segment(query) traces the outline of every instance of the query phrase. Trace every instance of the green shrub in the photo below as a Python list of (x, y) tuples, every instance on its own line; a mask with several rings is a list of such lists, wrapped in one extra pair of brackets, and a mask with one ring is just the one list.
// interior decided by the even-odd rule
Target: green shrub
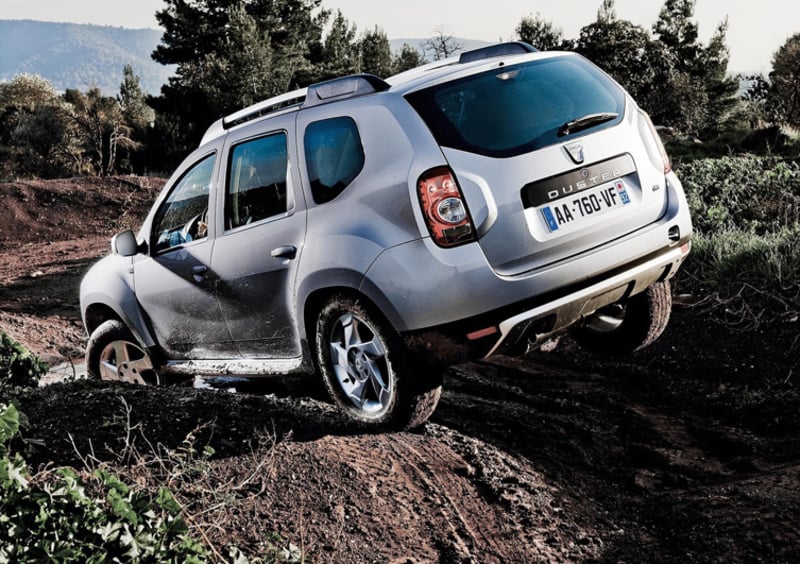
[(47, 368), (46, 364), (6, 334), (0, 329), (0, 388), (7, 387), (34, 387), (38, 385), (39, 378), (46, 372)]
[(800, 312), (800, 167), (798, 163), (770, 157), (744, 156), (698, 160), (680, 167), (678, 173), (685, 187), (695, 229), (694, 248), (683, 270), (683, 278), (688, 278), (695, 291), (716, 298), (712, 303), (723, 308), (729, 319), (742, 322), (756, 323), (777, 318), (793, 318)]
[(800, 164), (775, 158), (744, 155), (745, 156), (698, 160), (681, 166), (678, 172), (686, 190), (696, 231), (702, 234), (727, 231), (732, 229), (764, 235), (800, 223)]
[[(154, 499), (142, 492), (130, 488), (111, 473), (101, 469), (83, 478), (72, 468), (50, 470), (31, 476), (24, 461), (19, 454), (11, 454), (6, 444), (18, 431), (20, 415), (13, 405), (0, 405), (0, 562), (128, 562), (135, 561), (158, 562), (203, 562), (206, 557), (204, 549), (188, 535), (188, 527), (180, 515), (180, 508), (167, 488), (159, 488)], [(100, 493), (88, 495), (87, 490)]]

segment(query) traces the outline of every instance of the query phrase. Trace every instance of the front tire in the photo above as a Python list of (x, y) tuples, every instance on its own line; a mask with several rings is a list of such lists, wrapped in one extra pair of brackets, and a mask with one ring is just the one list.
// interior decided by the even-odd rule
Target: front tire
[(92, 333), (87, 344), (86, 355), (86, 361), (87, 371), (91, 377), (102, 380), (143, 384), (159, 384), (159, 378), (149, 354), (141, 347), (128, 329), (120, 321), (111, 319), (106, 321), (97, 327)]
[(383, 425), (403, 429), (410, 429), (423, 424), (434, 411), (441, 393), (441, 372), (433, 368), (427, 369), (407, 348), (398, 334), (392, 329), (379, 312), (361, 300), (345, 295), (335, 295), (323, 306), (318, 316), (316, 325), (315, 352), (317, 366), (330, 396), (343, 411), (355, 420), (378, 426)]
[(664, 331), (669, 321), (672, 304), (672, 296), (669, 281), (653, 283), (644, 291), (628, 299), (625, 303), (608, 306), (593, 314), (583, 325), (572, 330), (572, 336), (580, 346), (594, 352), (613, 356), (626, 354), (645, 348), (654, 342)]

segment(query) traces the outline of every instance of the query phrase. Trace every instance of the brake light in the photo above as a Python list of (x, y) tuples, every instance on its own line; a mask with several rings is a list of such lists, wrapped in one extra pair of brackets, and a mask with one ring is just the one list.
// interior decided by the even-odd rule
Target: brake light
[(448, 167), (439, 167), (428, 171), (421, 176), (418, 182), (418, 194), (428, 228), (433, 239), (440, 247), (451, 247), (475, 240), (475, 232), (463, 196), (452, 172)]
[(662, 141), (649, 116), (645, 112), (640, 112), (640, 116), (646, 125), (649, 131), (650, 137), (659, 155), (652, 155), (653, 151), (650, 144), (646, 143), (648, 150), (651, 154), (651, 159), (655, 162), (659, 162), (663, 167), (664, 174), (666, 174), (672, 170), (671, 162)]

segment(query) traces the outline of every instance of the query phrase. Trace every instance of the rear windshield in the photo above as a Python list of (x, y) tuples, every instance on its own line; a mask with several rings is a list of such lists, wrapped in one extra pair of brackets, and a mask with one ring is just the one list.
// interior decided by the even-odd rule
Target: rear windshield
[[(624, 94), (616, 84), (592, 64), (580, 57), (566, 56), (504, 67), (409, 94), (407, 99), (427, 124), (440, 145), (471, 152), (499, 157), (514, 156), (568, 139), (573, 136), (613, 125), (621, 121), (624, 110)], [(619, 115), (572, 131), (564, 127), (567, 123), (596, 114), (614, 114)]]

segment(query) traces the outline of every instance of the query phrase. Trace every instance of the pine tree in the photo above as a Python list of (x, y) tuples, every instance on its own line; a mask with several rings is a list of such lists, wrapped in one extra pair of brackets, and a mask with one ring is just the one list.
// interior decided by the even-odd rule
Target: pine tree
[(728, 116), (737, 105), (736, 94), (739, 85), (734, 79), (726, 76), (729, 57), (726, 41), (727, 19), (720, 23), (707, 46), (703, 46), (698, 39), (698, 25), (693, 21), (695, 0), (666, 0), (653, 29), (658, 44), (656, 48), (663, 55), (655, 59), (657, 63), (655, 82), (661, 85), (661, 102), (654, 109), (654, 120), (663, 123), (669, 123), (685, 133), (711, 138), (719, 134)]
[(123, 78), (117, 98), (119, 102), (126, 120), (130, 125), (140, 128), (147, 127), (154, 119), (155, 115), (153, 110), (147, 105), (145, 96), (141, 88), (139, 76), (134, 74), (133, 68), (129, 65), (125, 65), (123, 71)]
[(800, 128), (800, 33), (789, 38), (773, 55), (772, 70), (769, 75), (769, 85), (766, 96), (767, 103), (772, 119), (777, 123)]
[(357, 73), (361, 65), (359, 47), (356, 37), (356, 27), (345, 18), (341, 11), (337, 11), (332, 23), (331, 28), (324, 40), (323, 47), (321, 78), (326, 79)]
[(698, 41), (698, 26), (692, 19), (694, 12), (695, 0), (666, 0), (657, 20), (653, 27), (653, 31), (658, 39), (674, 57), (671, 65), (678, 71), (693, 74), (697, 71), (700, 61), (701, 47)]
[(376, 26), (373, 30), (365, 33), (360, 42), (361, 60), (361, 72), (370, 73), (383, 78), (386, 78), (394, 73), (394, 64), (389, 41), (385, 32)]
[(613, 0), (605, 0), (598, 11), (596, 21), (582, 28), (575, 49), (606, 71), (622, 85), (641, 103), (648, 99), (653, 88), (654, 74), (651, 39), (646, 30), (628, 21), (617, 18)]
[(121, 144), (122, 155), (118, 159), (118, 171), (143, 173), (147, 168), (144, 159), (144, 146), (147, 141), (149, 131), (155, 120), (155, 112), (146, 102), (146, 98), (141, 89), (139, 76), (135, 75), (130, 65), (125, 65), (123, 72), (123, 78), (117, 98), (122, 112), (122, 117), (130, 132), (125, 142)]
[(330, 14), (325, 10), (318, 10), (322, 0), (164, 0), (166, 8), (156, 13), (156, 17), (165, 31), (161, 43), (153, 53), (153, 59), (164, 64), (177, 65), (176, 73), (162, 89), (160, 96), (147, 101), (157, 114), (150, 156), (159, 168), (170, 169), (189, 151), (196, 146), (208, 125), (216, 119), (248, 104), (319, 80), (323, 54), (322, 29)]
[(571, 42), (564, 39), (562, 30), (554, 26), (552, 22), (543, 19), (539, 13), (535, 13), (537, 14), (524, 17), (518, 25), (515, 31), (520, 41), (526, 42), (541, 50), (566, 50), (572, 47)]
[(398, 73), (418, 67), (426, 62), (422, 53), (417, 49), (406, 43), (404, 43), (400, 51), (394, 58), (393, 64), (395, 73)]

